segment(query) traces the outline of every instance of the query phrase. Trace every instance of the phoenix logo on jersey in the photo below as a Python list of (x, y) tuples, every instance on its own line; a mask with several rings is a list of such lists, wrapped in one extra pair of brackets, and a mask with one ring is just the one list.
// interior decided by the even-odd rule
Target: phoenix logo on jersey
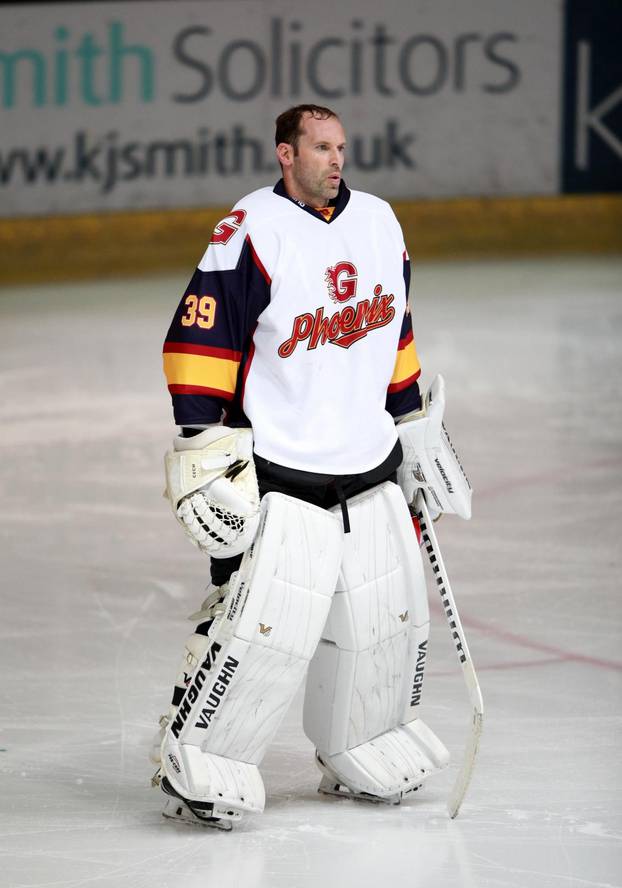
[(330, 297), (332, 300), (339, 303), (344, 302), (352, 298), (356, 295), (357, 278), (357, 271), (355, 266), (349, 261), (340, 261), (335, 266), (327, 268), (325, 275), (325, 279), (327, 284)]
[(283, 358), (290, 357), (300, 343), (307, 341), (306, 350), (312, 350), (329, 342), (342, 348), (348, 348), (374, 330), (388, 325), (395, 317), (395, 310), (392, 304), (394, 300), (394, 294), (382, 294), (382, 285), (378, 284), (374, 288), (374, 296), (372, 300), (366, 299), (362, 300), (355, 306), (347, 306), (329, 316), (325, 315), (323, 307), (318, 308), (314, 314), (304, 313), (294, 318), (291, 336), (278, 347), (278, 355)]

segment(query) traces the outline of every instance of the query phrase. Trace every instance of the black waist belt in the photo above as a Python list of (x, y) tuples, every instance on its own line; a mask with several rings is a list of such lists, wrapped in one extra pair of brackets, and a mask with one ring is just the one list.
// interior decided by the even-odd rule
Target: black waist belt
[(303, 471), (275, 463), (255, 454), (255, 461), (258, 479), (265, 492), (276, 489), (280, 491), (327, 508), (338, 502), (341, 508), (345, 533), (351, 532), (346, 500), (357, 494), (387, 480), (395, 481), (395, 473), (402, 460), (402, 450), (399, 439), (387, 458), (379, 466), (364, 472), (345, 475), (335, 475)]

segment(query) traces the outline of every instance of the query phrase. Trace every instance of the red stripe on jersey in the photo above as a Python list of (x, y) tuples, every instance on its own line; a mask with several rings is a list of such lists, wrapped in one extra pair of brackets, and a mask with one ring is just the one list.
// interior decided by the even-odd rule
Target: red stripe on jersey
[(421, 370), (418, 370), (416, 373), (406, 379), (401, 381), (397, 383), (393, 383), (388, 386), (388, 393), (395, 393), (401, 391), (409, 386), (417, 380), (421, 374)]
[(411, 328), (408, 332), (399, 342), (398, 347), (398, 351), (404, 349), (409, 343), (413, 341), (413, 332)]
[(418, 544), (421, 546), (422, 542), (422, 534), (420, 524), (417, 515), (411, 514), (411, 518), (413, 526), (415, 531)]
[(255, 264), (269, 286), (271, 285), (271, 279), (255, 250), (249, 235), (247, 233), (246, 240), (250, 247), (252, 257)]
[(171, 342), (166, 341), (163, 348), (163, 353), (184, 353), (212, 357), (240, 362), (242, 357), (241, 352), (224, 348), (212, 346), (206, 346), (190, 343)]
[(186, 394), (206, 395), (225, 399), (226, 400), (233, 400), (234, 393), (221, 390), (209, 387), (198, 386), (179, 384), (171, 384), (167, 387), (171, 394), (181, 395)]

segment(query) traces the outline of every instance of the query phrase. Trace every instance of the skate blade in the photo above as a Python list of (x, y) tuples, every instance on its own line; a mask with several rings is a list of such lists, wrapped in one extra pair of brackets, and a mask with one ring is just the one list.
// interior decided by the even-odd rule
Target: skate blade
[(232, 821), (210, 817), (203, 817), (193, 812), (180, 800), (172, 798), (166, 801), (165, 806), (162, 812), (162, 816), (167, 819), (188, 824), (195, 826), (210, 828), (228, 832), (232, 830)]
[(421, 786), (418, 786), (406, 793), (395, 794), (387, 797), (381, 797), (363, 792), (359, 792), (352, 790), (343, 784), (324, 776), (321, 781), (318, 788), (318, 792), (322, 794), (331, 795), (358, 801), (363, 801), (374, 804), (382, 804), (394, 806), (399, 805), (404, 797), (417, 791)]
[(167, 798), (163, 812), (164, 816), (169, 818), (229, 831), (231, 830), (233, 821), (239, 822), (242, 818), (242, 812), (217, 803), (206, 803), (188, 800), (177, 793), (166, 776), (161, 775), (160, 785)]

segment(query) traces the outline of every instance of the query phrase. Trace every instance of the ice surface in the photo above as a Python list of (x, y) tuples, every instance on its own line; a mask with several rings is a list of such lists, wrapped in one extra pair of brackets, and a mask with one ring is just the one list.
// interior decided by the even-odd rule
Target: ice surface
[(470, 716), (465, 688), (439, 604), (435, 600), (424, 717), (452, 751), (454, 764), (412, 801), (395, 808), (319, 796), (312, 750), (301, 729), (301, 697), (296, 699), (262, 767), (268, 794), (267, 810), (227, 835), (162, 820), (160, 793), (151, 789), (147, 749), (158, 715), (165, 710), (183, 639), (192, 626), (184, 620), (202, 601), (208, 561), (187, 544), (162, 497), (162, 454), (171, 439), (172, 422), (161, 370), (160, 345), (187, 276), (110, 283), (17, 288), (0, 292), (1, 486), (2, 606), (0, 664), (2, 671), (0, 875), (1, 888), (140, 888), (351, 888), (384, 884), (431, 888), (609, 888), (622, 885), (620, 583), (622, 262), (610, 259), (416, 265), (414, 327), (427, 385), (438, 370), (447, 378), (447, 425), (475, 489), (472, 522), (446, 517), (436, 526), (484, 693), (486, 721), (477, 771), (459, 819), (448, 821), (444, 805), (464, 746)]

